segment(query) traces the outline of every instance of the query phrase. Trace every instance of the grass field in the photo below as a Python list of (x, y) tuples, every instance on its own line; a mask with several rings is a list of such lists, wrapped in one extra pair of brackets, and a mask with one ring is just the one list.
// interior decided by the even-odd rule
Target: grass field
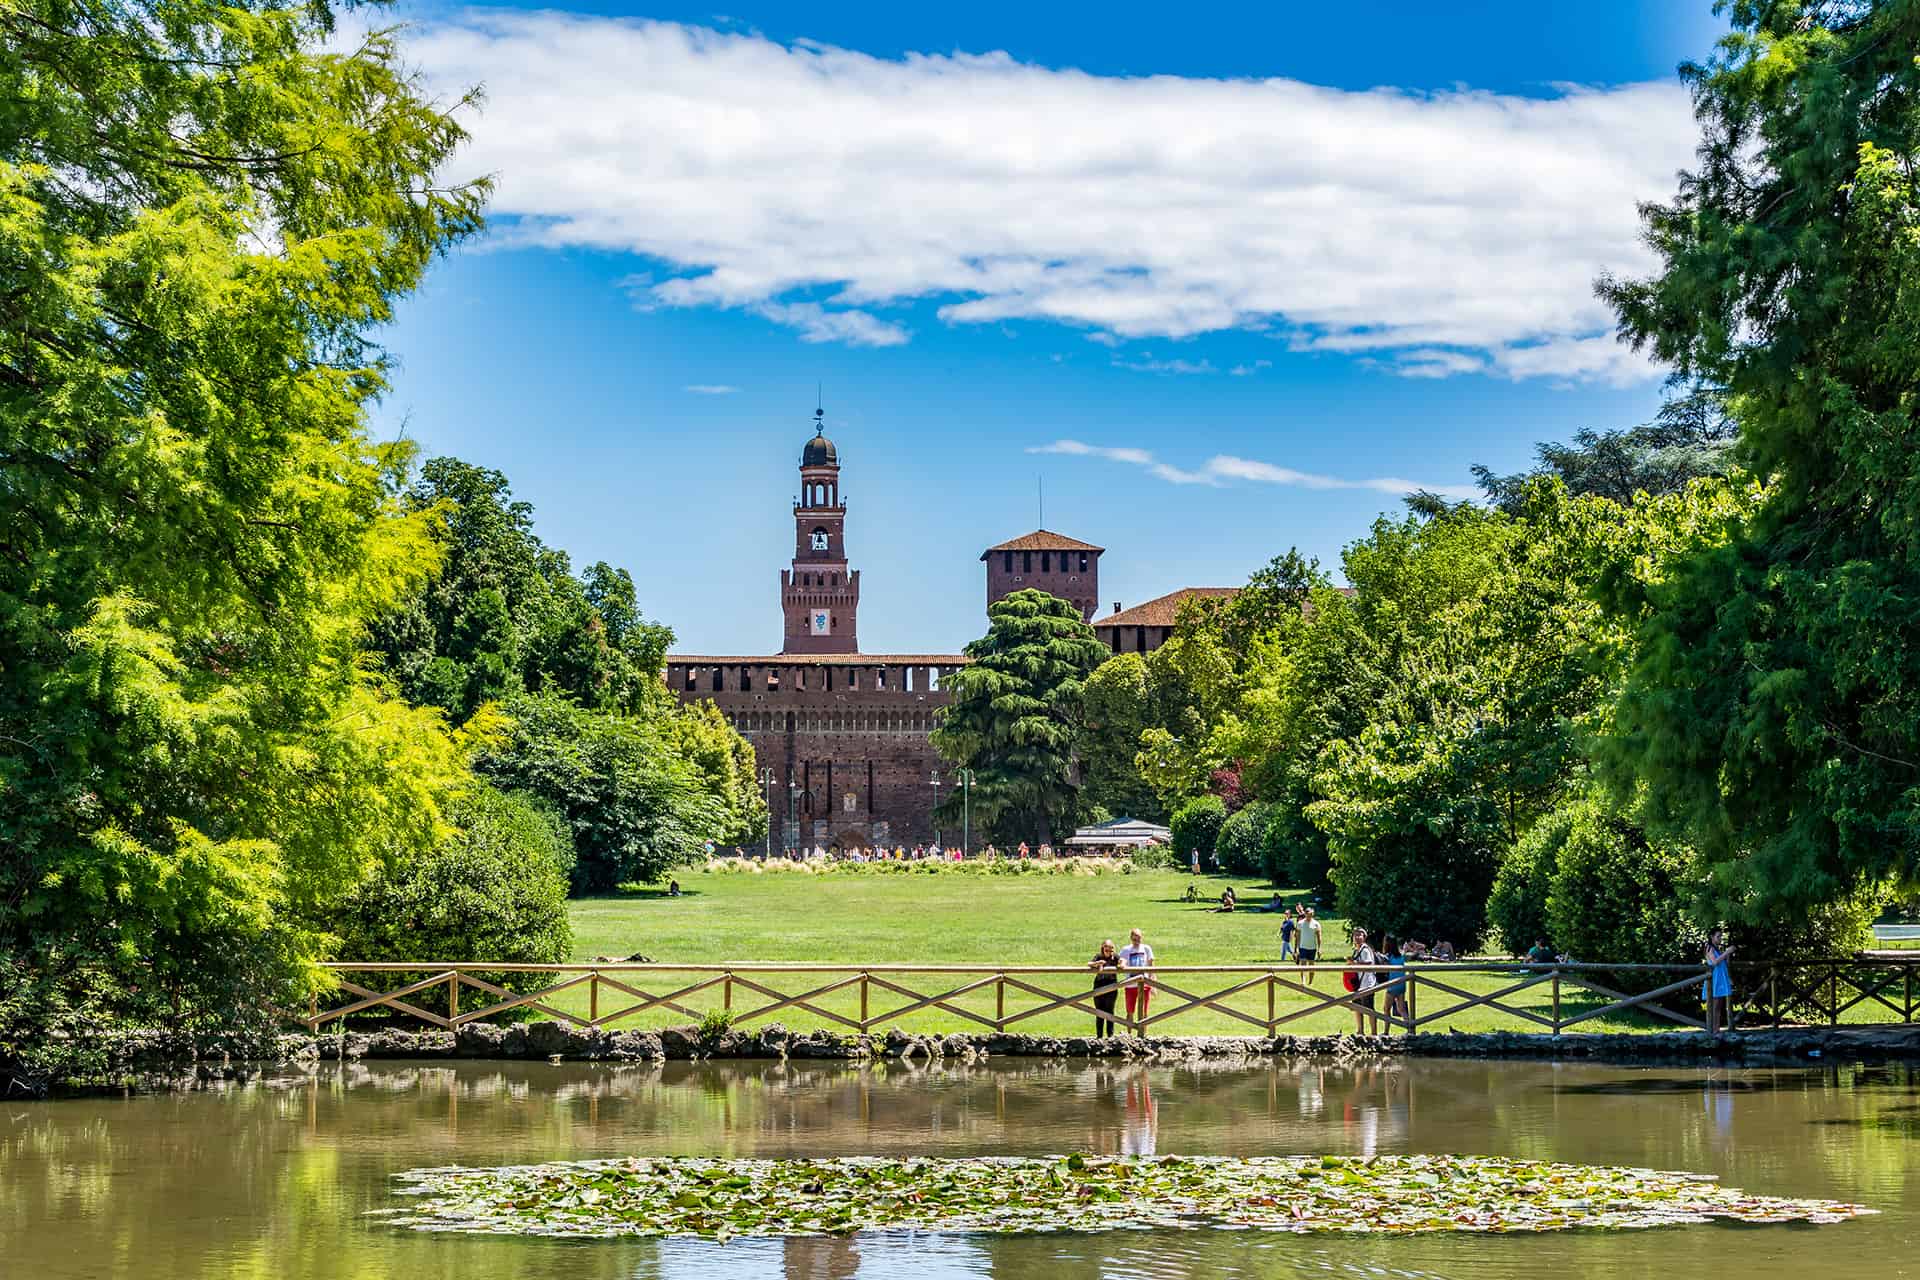
[[(1250, 910), (1225, 915), (1207, 909), (1230, 882), (1244, 899), (1264, 903), (1272, 891), (1245, 880), (1171, 872), (1099, 875), (876, 874), (871, 872), (714, 874), (695, 871), (682, 875), (682, 897), (653, 890), (574, 901), (575, 959), (624, 958), (639, 953), (659, 963), (699, 964), (769, 962), (850, 965), (1082, 965), (1105, 937), (1124, 945), (1129, 928), (1141, 927), (1161, 966), (1270, 964), (1280, 956), (1279, 916)], [(1165, 1034), (1254, 1034), (1259, 1029), (1214, 1010), (1200, 1009), (1155, 1027)], [(1049, 1011), (1013, 1024), (1012, 1030), (1048, 1034), (1088, 1034), (1091, 1018), (1075, 1009)], [(1445, 1023), (1460, 1030), (1539, 1030), (1537, 1026), (1482, 1006), (1461, 1011)], [(978, 1024), (939, 1009), (923, 1009), (888, 1023), (912, 1032), (982, 1030)], [(1301, 1035), (1354, 1030), (1350, 1012), (1322, 1010), (1281, 1028)], [(1591, 1020), (1581, 1030), (1642, 1030), (1673, 1025), (1630, 1015)], [(896, 979), (928, 995), (967, 981), (961, 975), (915, 975)], [(1265, 983), (1232, 999), (1231, 1006), (1263, 1021), (1268, 1014)], [(1168, 976), (1166, 980), (1202, 995), (1235, 981), (1225, 975)], [(1514, 980), (1498, 974), (1445, 979), (1475, 994), (1494, 991)], [(1337, 961), (1347, 953), (1342, 921), (1326, 920), (1324, 956)], [(782, 976), (766, 984), (792, 995), (832, 980), (828, 976)], [(815, 1002), (850, 1017), (859, 1010), (858, 990), (847, 988)], [(1032, 981), (1061, 994), (1085, 989), (1089, 978), (1053, 974)], [(996, 996), (989, 986), (953, 1002), (984, 1015), (994, 1013)], [(802, 1010), (788, 1008), (771, 1015), (792, 1028), (834, 1025)], [(638, 1027), (685, 1023), (685, 1016), (655, 1009), (620, 1024)], [(696, 980), (649, 974), (639, 985), (657, 995)], [(910, 1002), (876, 987), (868, 993), (875, 1016)], [(1281, 988), (1275, 997), (1277, 1017), (1307, 1006), (1307, 996)], [(1423, 1011), (1448, 1008), (1460, 998), (1433, 989), (1416, 996)], [(1562, 1009), (1570, 1014), (1605, 1002), (1567, 987)], [(1545, 1013), (1552, 994), (1544, 984), (1513, 999)], [(684, 1001), (699, 1012), (721, 1007), (720, 990), (714, 987)], [(738, 1014), (766, 1003), (766, 996), (736, 988), (732, 1008)], [(585, 1013), (587, 997), (578, 989), (555, 999), (562, 1008)], [(1037, 997), (1009, 991), (1007, 1013), (1039, 1003)], [(628, 998), (603, 988), (602, 1014)], [(1322, 990), (1338, 990), (1339, 975), (1325, 972), (1316, 981)], [(1156, 1014), (1178, 1002), (1164, 989), (1155, 995)], [(1196, 886), (1201, 902), (1182, 900), (1189, 884)]]

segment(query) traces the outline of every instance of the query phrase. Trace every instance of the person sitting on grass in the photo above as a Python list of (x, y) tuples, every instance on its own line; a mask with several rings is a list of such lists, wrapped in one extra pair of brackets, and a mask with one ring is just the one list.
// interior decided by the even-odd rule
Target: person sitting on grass
[(1431, 959), (1442, 962), (1451, 962), (1456, 957), (1452, 944), (1448, 941), (1442, 939), (1435, 942), (1430, 952)]
[(1199, 894), (1196, 886), (1190, 883), (1183, 896), (1183, 901), (1189, 903), (1196, 903), (1199, 899)]
[(1555, 954), (1544, 938), (1539, 938), (1526, 954), (1526, 960), (1531, 964), (1552, 964), (1556, 958)]
[(1229, 913), (1235, 911), (1237, 906), (1237, 898), (1233, 889), (1229, 887), (1220, 894), (1219, 905), (1213, 910), (1223, 913)]

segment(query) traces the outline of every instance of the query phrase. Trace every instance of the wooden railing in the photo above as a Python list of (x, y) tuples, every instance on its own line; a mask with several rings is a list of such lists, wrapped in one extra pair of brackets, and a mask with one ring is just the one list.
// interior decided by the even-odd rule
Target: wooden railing
[[(448, 1030), (522, 1009), (590, 1029), (662, 1012), (695, 1021), (720, 1010), (732, 1027), (797, 1013), (861, 1034), (885, 1029), (911, 1015), (937, 1011), (953, 1021), (942, 1030), (1014, 1030), (1052, 1012), (1111, 1019), (1123, 1031), (1144, 1034), (1211, 1013), (1231, 1029), (1268, 1035), (1320, 1013), (1366, 1013), (1384, 1031), (1449, 1030), (1449, 1020), (1473, 1009), (1555, 1034), (1617, 1014), (1704, 1030), (1698, 995), (1705, 967), (1469, 961), (1361, 968), (1347, 965), (1161, 966), (1118, 982), (1114, 1010), (1099, 1010), (1086, 966), (1014, 966), (586, 963), (557, 965), (407, 962), (329, 964), (348, 1000), (323, 1009), (317, 999), (292, 1020), (312, 1030), (377, 1010)], [(1870, 1021), (1912, 1023), (1919, 952), (1912, 958), (1868, 954), (1846, 960), (1742, 964), (1735, 966), (1735, 993), (1729, 1003), (1735, 1028)], [(1379, 986), (1350, 993), (1341, 981), (1345, 970), (1375, 973)], [(1151, 987), (1147, 1012), (1128, 1016), (1125, 989)], [(425, 975), (390, 990), (377, 989), (380, 975)], [(422, 1008), (418, 997), (444, 991), (445, 1014)], [(1390, 983), (1399, 983), (1405, 1008), (1389, 1012)], [(483, 972), (526, 988), (516, 991), (482, 976)]]

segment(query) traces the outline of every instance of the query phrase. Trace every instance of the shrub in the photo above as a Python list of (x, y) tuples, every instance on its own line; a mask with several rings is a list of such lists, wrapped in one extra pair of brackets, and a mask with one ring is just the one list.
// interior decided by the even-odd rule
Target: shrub
[(1333, 896), (1326, 834), (1310, 821), (1301, 807), (1288, 801), (1264, 802), (1267, 818), (1260, 846), (1260, 870), (1274, 886), (1304, 890), (1310, 897), (1330, 902)]
[(1132, 854), (1129, 865), (1136, 870), (1166, 870), (1175, 868), (1175, 859), (1169, 846), (1162, 844), (1154, 844), (1137, 847)]
[(1186, 802), (1176, 811), (1170, 823), (1175, 854), (1189, 860), (1196, 851), (1203, 860), (1214, 855), (1219, 834), (1227, 818), (1226, 804), (1219, 796), (1205, 795)]
[(1449, 940), (1462, 955), (1478, 946), (1485, 931), (1487, 897), (1491, 887), (1494, 856), (1491, 850), (1417, 828), (1397, 836), (1343, 849), (1332, 869), (1338, 912), (1377, 939), (1384, 934), (1425, 941)]
[(1509, 954), (1523, 955), (1537, 939), (1550, 937), (1547, 903), (1558, 856), (1572, 829), (1577, 809), (1571, 806), (1554, 811), (1538, 821), (1501, 863), (1487, 905), (1488, 918)]
[[(429, 854), (389, 867), (350, 893), (332, 928), (340, 940), (335, 955), (348, 961), (495, 961), (515, 963), (558, 963), (569, 959), (572, 941), (566, 908), (567, 874), (572, 852), (559, 816), (530, 796), (477, 786), (452, 800), (445, 813), (456, 829)], [(544, 975), (479, 974), (508, 989), (535, 989), (546, 981)], [(408, 999), (436, 1012), (445, 1012), (445, 992), (437, 986)], [(397, 986), (426, 975), (383, 974)]]
[[(1644, 964), (1685, 963), (1699, 958), (1703, 933), (1686, 914), (1690, 860), (1686, 851), (1651, 843), (1640, 827), (1590, 801), (1565, 810), (1566, 831), (1554, 860), (1546, 903), (1547, 933), (1558, 949), (1581, 961)], [(1640, 986), (1660, 985), (1635, 979)]]
[(1222, 826), (1215, 845), (1215, 860), (1221, 869), (1236, 875), (1260, 875), (1266, 871), (1265, 846), (1276, 808), (1264, 802), (1254, 802), (1229, 815)]

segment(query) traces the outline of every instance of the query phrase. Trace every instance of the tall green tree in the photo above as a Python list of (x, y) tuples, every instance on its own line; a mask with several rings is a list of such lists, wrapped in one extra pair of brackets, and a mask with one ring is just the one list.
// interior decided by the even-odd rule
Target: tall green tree
[(1695, 386), (1666, 400), (1653, 421), (1625, 430), (1580, 430), (1571, 443), (1543, 442), (1535, 446), (1539, 464), (1529, 471), (1503, 476), (1482, 465), (1472, 468), (1490, 503), (1515, 514), (1524, 506), (1529, 480), (1545, 476), (1557, 477), (1572, 494), (1600, 496), (1625, 506), (1641, 493), (1658, 496), (1682, 492), (1693, 480), (1727, 476), (1734, 470), (1737, 425), (1726, 411), (1725, 396), (1716, 388)]
[[(1085, 682), (1108, 652), (1072, 604), (1032, 588), (1014, 592), (989, 607), (989, 633), (964, 649), (971, 662), (945, 679), (950, 699), (931, 738), (942, 756), (955, 766), (973, 769), (971, 809), (982, 827), (1007, 840), (1046, 841), (1072, 832), (1080, 804), (1073, 749), (1081, 734)], [(948, 800), (952, 818), (960, 816), (953, 799)]]
[(406, 455), (368, 438), (365, 407), (385, 387), (385, 358), (369, 336), (437, 255), (478, 227), (485, 184), (448, 182), (439, 170), (465, 136), (451, 112), (412, 79), (390, 34), (375, 32), (337, 50), (326, 3), (211, 3), (206, 0), (14, 0), (0, 7), (0, 946), (33, 981), (85, 973), (113, 1010), (185, 1020), (287, 993), (286, 982), (320, 950), (326, 907), (382, 860), (438, 841), (437, 799), (460, 774), (460, 750), (434, 712), (409, 709), (366, 672), (358, 656), (368, 619), (395, 606), (435, 559), (426, 519), (399, 510), (393, 492)]
[(1159, 821), (1167, 815), (1163, 805), (1134, 762), (1141, 748), (1141, 735), (1154, 725), (1153, 697), (1146, 660), (1140, 653), (1115, 654), (1094, 670), (1085, 683), (1080, 740), (1076, 747), (1083, 766), (1083, 795), (1087, 804), (1099, 806), (1112, 815)]
[(1704, 141), (1671, 201), (1643, 208), (1645, 238), (1661, 265), (1649, 278), (1601, 282), (1626, 338), (1690, 378), (1723, 388), (1741, 429), (1738, 459), (1768, 486), (1757, 510), (1721, 537), (1695, 539), (1653, 574), (1622, 579), (1611, 604), (1643, 625), (1609, 751), (1623, 789), (1644, 788), (1649, 824), (1692, 845), (1712, 872), (1722, 910), (1753, 923), (1776, 921), (1891, 879), (1913, 883), (1920, 839), (1920, 422), (1920, 192), (1912, 158), (1920, 152), (1920, 4), (1913, 0), (1738, 0), (1727, 7), (1733, 29), (1706, 63), (1684, 67)]
[(672, 631), (642, 618), (630, 574), (598, 562), (577, 579), (565, 553), (544, 544), (534, 531), (532, 505), (514, 499), (504, 474), (445, 456), (428, 461), (404, 496), (408, 509), (432, 514), (442, 554), (438, 568), (404, 606), (381, 620), (372, 644), (408, 699), (441, 707), (462, 721), (482, 704), (527, 692), (557, 691), (587, 707), (612, 711), (659, 710), (666, 700), (659, 676)]
[(509, 731), (479, 754), (476, 768), (503, 789), (527, 792), (557, 809), (565, 817), (576, 855), (571, 871), (574, 892), (605, 893), (627, 882), (651, 882), (702, 856), (704, 841), (729, 836), (728, 797), (714, 793), (696, 761), (673, 740), (672, 721), (596, 713), (580, 707), (556, 693), (520, 696), (504, 705)]

